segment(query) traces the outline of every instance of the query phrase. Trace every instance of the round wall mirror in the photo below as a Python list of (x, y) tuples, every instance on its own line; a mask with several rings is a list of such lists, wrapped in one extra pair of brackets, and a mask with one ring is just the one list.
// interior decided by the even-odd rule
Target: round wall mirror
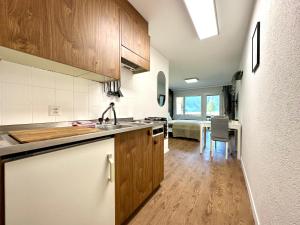
[(157, 100), (160, 107), (164, 106), (166, 99), (166, 80), (164, 72), (160, 71), (157, 76)]

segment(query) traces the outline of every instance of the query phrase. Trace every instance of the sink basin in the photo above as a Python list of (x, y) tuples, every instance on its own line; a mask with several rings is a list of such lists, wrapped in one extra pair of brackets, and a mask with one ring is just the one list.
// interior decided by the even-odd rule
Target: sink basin
[(105, 124), (103, 125), (98, 125), (97, 128), (101, 130), (114, 130), (118, 129), (129, 128), (133, 126), (125, 125), (117, 125)]
[(131, 122), (132, 124), (139, 125), (145, 125), (152, 124), (152, 122), (148, 121), (140, 121), (139, 120)]

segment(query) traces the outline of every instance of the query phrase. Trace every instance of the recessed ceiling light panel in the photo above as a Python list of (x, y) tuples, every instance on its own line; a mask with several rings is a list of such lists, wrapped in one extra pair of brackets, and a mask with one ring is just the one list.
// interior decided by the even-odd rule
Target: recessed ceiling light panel
[(184, 80), (186, 81), (185, 82), (189, 84), (192, 83), (196, 83), (200, 80), (197, 78), (189, 78)]
[(216, 18), (215, 4), (214, 0), (184, 0), (186, 6), (194, 25), (199, 38), (202, 40), (203, 39), (218, 35), (217, 16)]

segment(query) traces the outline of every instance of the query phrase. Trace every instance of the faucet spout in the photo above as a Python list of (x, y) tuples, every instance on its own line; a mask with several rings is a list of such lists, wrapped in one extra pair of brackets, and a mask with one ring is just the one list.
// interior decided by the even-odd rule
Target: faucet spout
[(114, 107), (115, 104), (112, 102), (111, 102), (108, 108), (102, 113), (102, 117), (98, 119), (101, 125), (103, 123), (105, 114), (111, 109), (113, 111), (114, 119), (114, 125), (117, 125), (117, 118), (116, 113)]

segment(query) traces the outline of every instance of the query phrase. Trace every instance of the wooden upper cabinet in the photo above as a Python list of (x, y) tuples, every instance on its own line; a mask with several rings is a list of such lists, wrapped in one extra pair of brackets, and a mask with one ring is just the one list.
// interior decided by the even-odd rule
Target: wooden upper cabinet
[(34, 55), (39, 56), (45, 54), (44, 45), (50, 46), (43, 42), (43, 33), (42, 35), (44, 25), (43, 20), (44, 14), (43, 9), (45, 9), (41, 1), (37, 0), (0, 0), (1, 10), (0, 14), (1, 20), (1, 28), (0, 41), (2, 46), (18, 50)]
[(119, 6), (116, 1), (112, 0), (94, 0), (97, 2), (96, 7), (100, 14), (97, 15), (96, 24), (96, 46), (97, 52), (96, 68), (96, 72), (101, 74), (105, 74), (116, 79), (120, 78), (120, 23), (120, 11)]
[(0, 16), (1, 20), (0, 25), (2, 31), (0, 35), (0, 45), (47, 59), (91, 72), (96, 73), (116, 79), (120, 78), (120, 22), (119, 7), (115, 0), (49, 0), (45, 1), (37, 0), (0, 0)]
[(7, 42), (7, 32), (2, 32), (6, 30), (7, 30), (6, 24), (5, 21), (5, 17), (7, 16), (6, 9), (6, 2), (4, 0), (0, 0), (0, 30), (2, 31), (0, 37), (0, 43), (2, 44)]
[(131, 14), (124, 10), (122, 10), (121, 15), (121, 34), (122, 46), (123, 46), (132, 51), (134, 50), (134, 19), (133, 19)]
[[(73, 0), (63, 0), (59, 1), (55, 0), (47, 0), (42, 4), (46, 4), (45, 18), (43, 20), (45, 25), (50, 33), (48, 39), (50, 50), (50, 59), (64, 64), (75, 66), (73, 63), (72, 49), (74, 45), (73, 39), (73, 35), (74, 27), (73, 29), (74, 21), (74, 9), (75, 5)], [(47, 39), (45, 36), (44, 39)], [(31, 1), (33, 0), (26, 0)]]
[(134, 52), (143, 58), (149, 61), (150, 61), (150, 38), (148, 34), (148, 24), (146, 20), (139, 14), (136, 14), (134, 25)]
[[(141, 57), (143, 60), (150, 61), (150, 38), (148, 34), (148, 23), (138, 12), (127, 0), (119, 0), (121, 7), (121, 40), (122, 46), (126, 48), (139, 57)], [(127, 59), (126, 56), (121, 55), (124, 57)], [(131, 58), (135, 58), (133, 55)], [(137, 63), (138, 61), (133, 62)]]
[(96, 61), (99, 60), (97, 53), (97, 25), (100, 14), (101, 16), (100, 6), (98, 10), (98, 5), (96, 0), (73, 0), (72, 21), (73, 19), (72, 34), (72, 64), (76, 67), (88, 70), (92, 68), (93, 71), (96, 71)]

